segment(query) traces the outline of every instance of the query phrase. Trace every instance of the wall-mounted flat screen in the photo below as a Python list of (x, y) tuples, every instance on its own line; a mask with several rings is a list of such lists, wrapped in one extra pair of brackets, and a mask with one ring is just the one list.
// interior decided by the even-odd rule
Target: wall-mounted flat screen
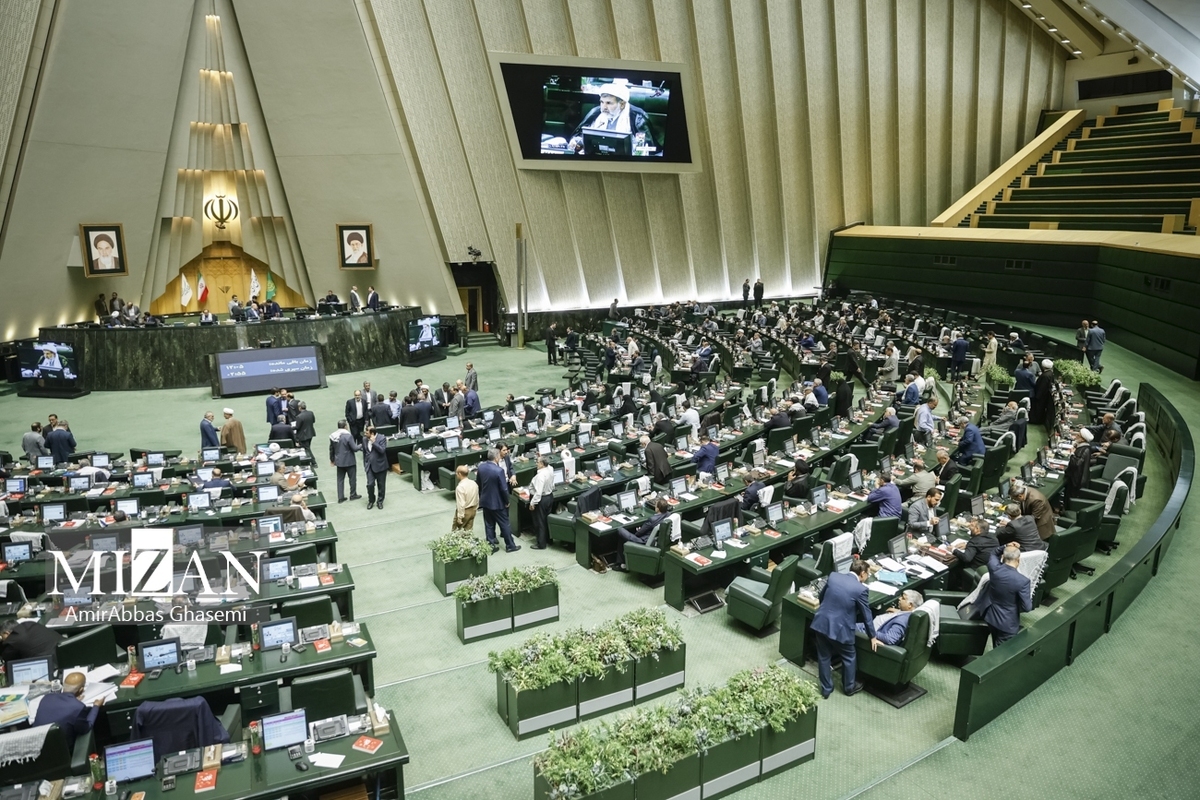
[(412, 352), (440, 346), (440, 317), (435, 315), (408, 321), (407, 326), (409, 351)]
[(322, 357), (317, 344), (290, 347), (250, 349), (214, 353), (215, 385), (220, 396), (269, 391), (272, 387), (286, 385), (289, 389), (325, 387), (326, 383)]
[(579, 169), (597, 171), (628, 171), (688, 172), (700, 170), (692, 157), (696, 146), (688, 124), (688, 107), (685, 101), (691, 76), (686, 65), (677, 63), (593, 59), (501, 53), (490, 53), (492, 69), (517, 167), (528, 169)]
[(59, 342), (40, 340), (32, 340), (21, 343), (18, 347), (19, 367), (22, 379), (34, 379), (62, 387), (75, 385), (79, 381), (80, 375), (78, 357), (72, 345)]

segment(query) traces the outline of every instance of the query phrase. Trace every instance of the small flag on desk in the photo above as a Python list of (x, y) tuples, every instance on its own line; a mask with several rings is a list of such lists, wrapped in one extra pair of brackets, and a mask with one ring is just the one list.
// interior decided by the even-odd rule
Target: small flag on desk
[(198, 301), (201, 305), (207, 301), (208, 293), (208, 289), (202, 273), (198, 271), (197, 293), (198, 297)]
[(192, 300), (193, 292), (192, 288), (185, 274), (181, 273), (180, 275), (181, 279), (181, 306), (186, 308)]

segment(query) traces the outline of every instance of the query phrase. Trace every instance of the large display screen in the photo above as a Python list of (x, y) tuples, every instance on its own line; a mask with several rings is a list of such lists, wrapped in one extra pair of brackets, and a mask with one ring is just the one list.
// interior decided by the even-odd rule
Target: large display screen
[(216, 353), (214, 357), (219, 395), (227, 395), (268, 391), (274, 387), (301, 388), (313, 388), (326, 385), (323, 364), (317, 344), (289, 347), (239, 350)]
[(72, 346), (64, 343), (45, 340), (36, 340), (20, 344), (18, 348), (19, 367), (22, 379), (35, 379), (61, 386), (74, 385), (79, 379), (79, 365), (77, 356)]
[(685, 66), (676, 64), (493, 54), (493, 70), (505, 108), (514, 155), (521, 168), (610, 170), (617, 171), (691, 171), (694, 167), (685, 100)]
[(435, 315), (414, 320), (410, 320), (407, 324), (408, 338), (408, 348), (410, 352), (441, 346), (440, 333), (440, 317)]

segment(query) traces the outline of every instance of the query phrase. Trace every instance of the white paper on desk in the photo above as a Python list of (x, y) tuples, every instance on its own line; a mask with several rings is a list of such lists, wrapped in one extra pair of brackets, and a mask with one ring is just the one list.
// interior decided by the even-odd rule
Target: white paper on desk
[(340, 767), (345, 757), (344, 755), (316, 752), (309, 756), (309, 761), (314, 765), (318, 767), (336, 769)]
[(117, 684), (105, 683), (90, 683), (86, 684), (82, 701), (85, 705), (92, 705), (98, 699), (103, 698), (107, 701), (116, 698), (118, 688)]
[(787, 469), (793, 469), (795, 465), (793, 461), (782, 459), (776, 459), (774, 463)]
[(686, 501), (694, 501), (698, 499), (696, 495), (689, 492), (685, 492), (680, 494), (680, 499)]
[(319, 587), (319, 576), (311, 575), (297, 578), (297, 585), (299, 589), (315, 589)]
[(867, 584), (867, 588), (872, 591), (890, 596), (894, 596), (899, 591), (898, 588), (882, 582), (880, 581), (873, 581)]
[(714, 550), (710, 555), (711, 558), (718, 559), (723, 559), (727, 557), (727, 554), (722, 550)]
[(224, 675), (236, 672), (242, 671), (242, 664), (224, 664), (220, 666), (220, 674)]
[(899, 562), (889, 557), (880, 557), (876, 560), (885, 570), (895, 572), (904, 572), (904, 567)]
[(596, 522), (589, 525), (589, 527), (593, 530), (600, 532), (611, 530), (611, 525), (603, 522)]
[(938, 573), (947, 571), (948, 567), (937, 559), (927, 555), (922, 555), (914, 559)]

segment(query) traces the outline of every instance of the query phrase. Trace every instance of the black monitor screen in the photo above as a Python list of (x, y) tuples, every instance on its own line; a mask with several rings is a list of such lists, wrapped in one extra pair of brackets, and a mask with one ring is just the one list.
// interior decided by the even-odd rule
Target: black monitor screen
[(827, 498), (826, 490), (824, 486), (818, 487), (811, 490), (811, 500), (814, 504), (821, 505), (825, 503)]
[(204, 461), (218, 461), (220, 458), (220, 450), (219, 446), (214, 448), (204, 448), (201, 453), (201, 459)]
[(606, 66), (576, 66), (516, 63), (499, 63), (520, 154), (525, 160), (571, 162), (604, 160), (688, 163), (692, 161), (680, 72), (633, 70), (616, 62)]
[(45, 681), (50, 679), (53, 669), (50, 657), (31, 658), (15, 660), (7, 662), (7, 672), (9, 676), (9, 686), (31, 683), (35, 681)]
[(980, 516), (984, 514), (985, 510), (985, 504), (983, 495), (978, 495), (971, 498), (971, 512), (973, 516)]
[(24, 494), (26, 490), (26, 479), (22, 478), (10, 478), (5, 480), (5, 490), (7, 493), (20, 494)]
[(153, 739), (143, 739), (127, 743), (105, 747), (105, 766), (108, 777), (120, 784), (155, 775), (156, 762)]
[(11, 542), (9, 543), (0, 544), (0, 552), (2, 552), (2, 560), (10, 565), (29, 560), (32, 558), (32, 545), (27, 542), (16, 543)]
[(78, 358), (73, 346), (59, 342), (40, 340), (24, 342), (18, 348), (19, 367), (22, 379), (35, 379), (44, 384), (58, 386), (74, 386), (80, 378)]
[(149, 488), (153, 486), (154, 480), (154, 474), (147, 472), (143, 473), (135, 473), (133, 476), (133, 488)]
[(783, 513), (782, 502), (775, 502), (767, 506), (766, 513), (768, 522), (775, 524), (781, 521), (783, 517)]
[(260, 628), (260, 638), (262, 650), (279, 649), (284, 643), (295, 645), (298, 641), (295, 616), (284, 619), (263, 624)]
[(65, 504), (45, 504), (41, 506), (42, 518), (43, 524), (48, 524), (65, 520), (66, 516)]
[(893, 465), (891, 456), (883, 456), (880, 460), (880, 471), (883, 473), (889, 473), (893, 470)]
[(68, 479), (69, 483), (68, 488), (70, 492), (87, 492), (91, 487), (91, 477), (88, 475), (72, 476)]
[(907, 553), (907, 541), (906, 536), (902, 534), (891, 539), (888, 543), (888, 549), (891, 557), (897, 559), (903, 558)]
[(863, 487), (863, 483), (862, 472), (855, 470), (849, 474), (849, 485), (852, 490), (861, 490)]
[(712, 532), (714, 541), (720, 542), (731, 537), (732, 533), (732, 521), (729, 519), (723, 519), (714, 522), (712, 525)]
[(611, 470), (611, 460), (608, 456), (604, 456), (597, 459), (596, 464), (596, 469), (597, 473), (603, 476), (608, 474)]
[(407, 325), (408, 341), (408, 348), (411, 352), (440, 346), (440, 317), (435, 315), (414, 320), (410, 320)]
[(139, 661), (143, 671), (174, 666), (180, 662), (180, 639), (175, 638), (139, 643), (138, 648)]
[(53, 455), (39, 455), (37, 458), (37, 463), (36, 465), (38, 469), (47, 470), (51, 470), (55, 468), (55, 463)]
[(270, 391), (274, 386), (286, 385), (289, 389), (322, 387), (326, 385), (323, 364), (318, 344), (289, 347), (239, 350), (216, 353), (214, 358), (217, 387), (221, 395), (227, 395)]

